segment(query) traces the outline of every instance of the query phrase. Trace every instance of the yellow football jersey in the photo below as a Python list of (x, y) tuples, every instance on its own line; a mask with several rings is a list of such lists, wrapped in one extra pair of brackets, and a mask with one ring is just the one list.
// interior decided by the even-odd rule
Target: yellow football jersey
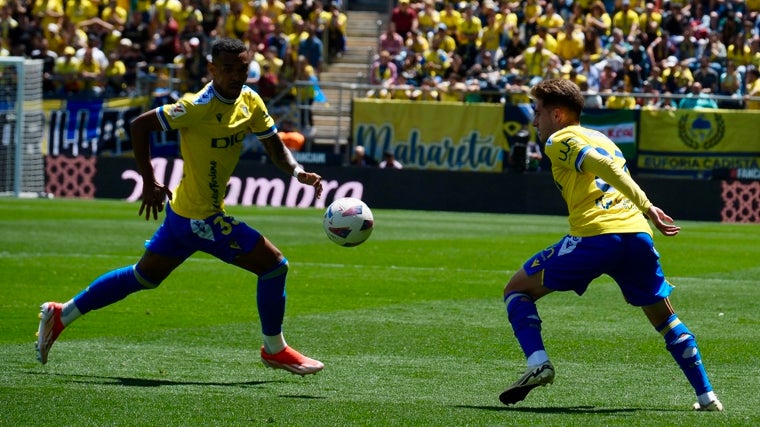
[(186, 95), (174, 104), (168, 104), (156, 109), (157, 116), (164, 130), (177, 129), (180, 135), (180, 148), (183, 159), (183, 176), (174, 193), (171, 205), (174, 212), (185, 217), (195, 219), (203, 219), (224, 210), (224, 199), (227, 184), (238, 162), (242, 150), (244, 137), (252, 132), (259, 138), (266, 138), (278, 133), (273, 119), (269, 114), (261, 97), (246, 85), (236, 100), (226, 100), (215, 93), (212, 83), (208, 83), (199, 93)]
[(581, 237), (612, 233), (643, 232), (653, 234), (646, 218), (633, 202), (611, 185), (598, 177), (582, 170), (582, 164), (591, 149), (610, 159), (628, 174), (625, 158), (619, 148), (608, 138), (600, 132), (580, 126), (569, 126), (551, 135), (545, 144), (545, 153), (551, 161), (553, 177), (568, 207), (570, 230), (571, 235)]

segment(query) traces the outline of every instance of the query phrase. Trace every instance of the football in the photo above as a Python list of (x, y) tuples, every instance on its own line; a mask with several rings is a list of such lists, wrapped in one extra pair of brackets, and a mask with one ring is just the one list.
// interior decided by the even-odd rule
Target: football
[(348, 247), (352, 246), (356, 246), (366, 241), (370, 236), (373, 230), (374, 224), (374, 220), (373, 215), (369, 207), (362, 201), (356, 198), (351, 198), (347, 197), (334, 200), (328, 207), (325, 212), (323, 220), (323, 224), (324, 230), (330, 240), (339, 245)]

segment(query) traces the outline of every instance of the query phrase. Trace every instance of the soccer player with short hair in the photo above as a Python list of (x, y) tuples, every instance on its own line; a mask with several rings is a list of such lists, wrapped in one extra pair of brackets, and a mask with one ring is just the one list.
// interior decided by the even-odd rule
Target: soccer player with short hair
[[(304, 171), (278, 136), (277, 129), (260, 96), (245, 85), (250, 59), (246, 45), (238, 39), (220, 39), (213, 44), (209, 67), (214, 79), (197, 93), (185, 96), (176, 103), (164, 105), (143, 113), (131, 123), (132, 139), (136, 161), (143, 180), (143, 196), (139, 214), (148, 220), (166, 208), (166, 216), (163, 223), (148, 242), (143, 257), (135, 264), (111, 271), (98, 278), (66, 303), (50, 302), (42, 303), (37, 344), (38, 359), (43, 364), (47, 363), (49, 350), (63, 329), (83, 314), (108, 306), (137, 291), (156, 288), (176, 268), (197, 251), (202, 251), (257, 275), (257, 302), (264, 342), (260, 352), (262, 362), (267, 366), (302, 375), (317, 373), (325, 366), (321, 362), (304, 356), (286, 344), (282, 331), (286, 297), (285, 290), (288, 261), (276, 246), (255, 229), (225, 213), (224, 197), (227, 184), (238, 162), (245, 135), (252, 133), (261, 141), (274, 164), (303, 184), (314, 186), (318, 198), (322, 193), (321, 175)], [(152, 166), (149, 140), (151, 132), (177, 129), (180, 134), (180, 147), (184, 161), (182, 178), (174, 193), (156, 180)]]
[(513, 404), (524, 399), (533, 388), (552, 383), (556, 372), (546, 353), (541, 333), (541, 321), (534, 302), (553, 291), (573, 291), (582, 296), (592, 280), (606, 273), (616, 281), (628, 303), (641, 308), (655, 329), (663, 336), (667, 348), (694, 389), (698, 400), (693, 409), (707, 411), (719, 411), (723, 409), (711, 386), (694, 336), (675, 313), (669, 299), (672, 287), (665, 279), (652, 239), (653, 235), (647, 219), (665, 236), (675, 236), (681, 230), (664, 211), (651, 203), (646, 195), (629, 174), (621, 150), (602, 133), (579, 125), (585, 98), (577, 85), (567, 80), (552, 79), (542, 81), (531, 89), (535, 113), (533, 123), (545, 144), (544, 152), (551, 161), (553, 178), (568, 206), (570, 233), (555, 244), (529, 258), (511, 278), (504, 289), (504, 298), (509, 321), (527, 360), (528, 370), (499, 396), (503, 404)]

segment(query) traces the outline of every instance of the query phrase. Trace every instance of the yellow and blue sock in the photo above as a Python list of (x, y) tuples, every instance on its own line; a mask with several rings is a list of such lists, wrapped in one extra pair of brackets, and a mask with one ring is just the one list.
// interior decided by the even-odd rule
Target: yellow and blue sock
[(541, 334), (541, 320), (538, 314), (534, 300), (527, 294), (518, 292), (509, 292), (504, 299), (509, 320), (519, 344), (523, 351), (527, 360), (528, 366), (536, 366), (549, 360), (547, 356)]
[(655, 328), (664, 338), (668, 350), (686, 376), (696, 393), (700, 398), (712, 391), (712, 387), (705, 370), (697, 344), (694, 336), (684, 324), (680, 320), (676, 314), (673, 314), (661, 325)]

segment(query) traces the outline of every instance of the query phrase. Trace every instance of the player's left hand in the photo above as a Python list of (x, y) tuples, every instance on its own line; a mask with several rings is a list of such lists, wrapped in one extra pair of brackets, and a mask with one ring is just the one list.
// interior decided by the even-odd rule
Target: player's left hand
[(323, 188), (321, 180), (321, 176), (315, 173), (309, 172), (302, 172), (298, 174), (297, 180), (301, 183), (312, 186), (316, 189), (316, 197), (320, 199)]
[(673, 219), (669, 216), (661, 209), (653, 205), (647, 210), (647, 216), (661, 233), (666, 236), (674, 236), (678, 234), (681, 228), (675, 225)]
[(165, 186), (154, 181), (144, 181), (143, 188), (142, 201), (138, 215), (142, 216), (144, 212), (146, 221), (149, 220), (152, 212), (153, 219), (158, 219), (158, 213), (163, 211), (167, 197), (170, 201), (172, 198), (172, 192)]

